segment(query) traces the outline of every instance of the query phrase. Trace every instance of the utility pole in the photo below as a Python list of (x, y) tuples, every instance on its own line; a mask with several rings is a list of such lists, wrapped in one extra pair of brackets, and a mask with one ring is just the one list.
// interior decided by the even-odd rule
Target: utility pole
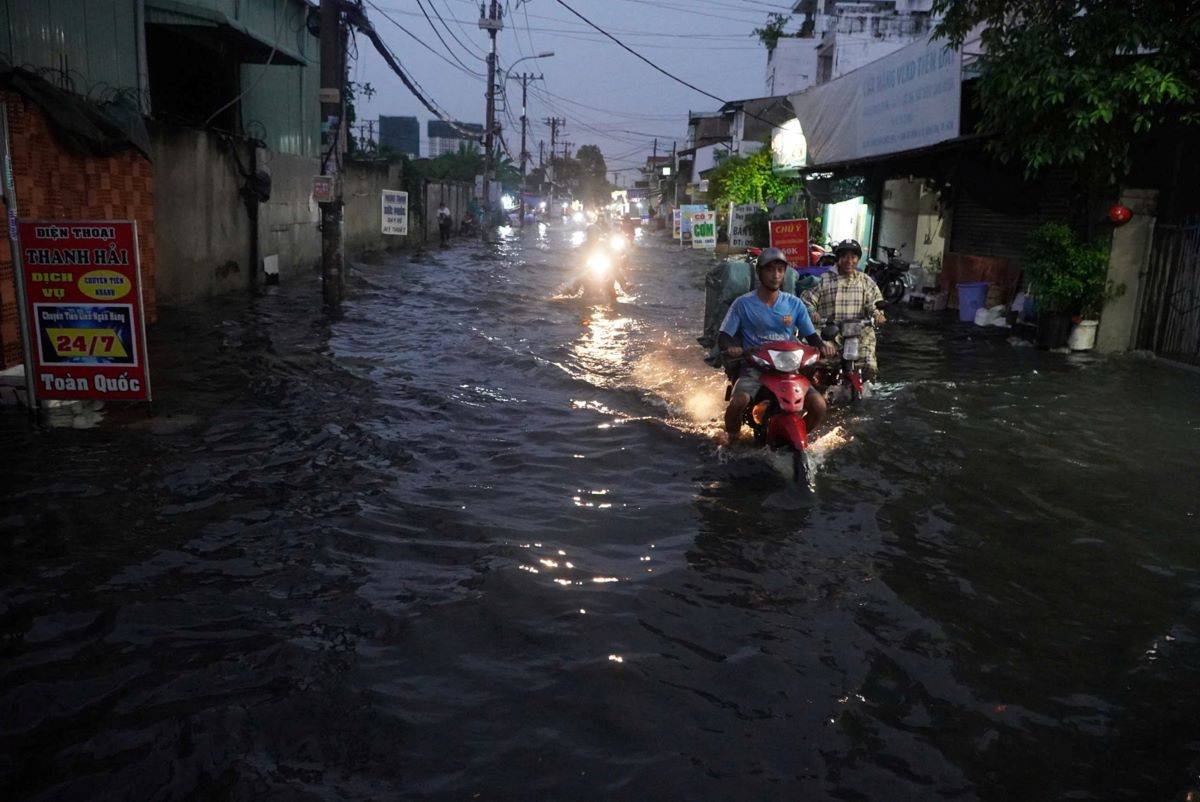
[(521, 183), (520, 188), (521, 192), (519, 204), (520, 227), (524, 227), (525, 213), (526, 171), (526, 164), (531, 155), (527, 152), (526, 145), (527, 119), (527, 88), (529, 80), (538, 79), (542, 77), (524, 73), (519, 76), (522, 84), (521, 127), (520, 167)]
[(557, 176), (554, 166), (555, 155), (556, 151), (556, 142), (559, 126), (565, 124), (565, 119), (553, 117), (545, 120), (545, 123), (551, 127), (551, 139), (549, 151), (550, 153), (549, 178), (550, 187), (548, 209), (552, 215), (557, 213), (555, 203), (555, 183)]
[(320, 100), (322, 127), (322, 152), (321, 176), (332, 176), (332, 191), (330, 199), (319, 202), (320, 210), (322, 242), (322, 277), (323, 299), (327, 306), (338, 307), (344, 298), (343, 193), (341, 175), (341, 163), (344, 146), (343, 133), (346, 129), (344, 117), (344, 60), (346, 32), (342, 24), (341, 0), (320, 0)]
[(563, 143), (563, 159), (566, 160), (571, 158), (570, 152), (570, 148), (576, 143), (565, 141)]
[[(499, 0), (491, 0), (487, 16), (483, 15), (483, 5), (481, 4), (481, 17), (478, 24), (480, 29), (487, 30), (490, 38), (490, 50), (487, 61), (488, 73), (487, 80), (486, 109), (485, 161), (483, 181), (483, 203), (486, 210), (485, 217), (493, 212), (490, 206), (491, 186), (494, 169), (494, 145), (497, 126), (495, 116), (496, 73), (497, 65), (496, 38), (498, 32), (503, 28)], [(481, 227), (481, 231), (486, 230), (487, 220)]]

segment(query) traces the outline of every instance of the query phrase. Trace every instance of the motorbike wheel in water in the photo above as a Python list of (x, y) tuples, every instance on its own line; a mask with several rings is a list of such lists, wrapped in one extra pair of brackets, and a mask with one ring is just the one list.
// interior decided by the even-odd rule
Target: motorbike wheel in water
[(798, 484), (808, 484), (812, 474), (812, 467), (809, 455), (807, 451), (798, 451), (793, 451), (792, 457), (794, 481)]
[(902, 279), (898, 275), (886, 280), (881, 288), (881, 293), (884, 300), (890, 304), (896, 304), (900, 302), (905, 294), (906, 288)]

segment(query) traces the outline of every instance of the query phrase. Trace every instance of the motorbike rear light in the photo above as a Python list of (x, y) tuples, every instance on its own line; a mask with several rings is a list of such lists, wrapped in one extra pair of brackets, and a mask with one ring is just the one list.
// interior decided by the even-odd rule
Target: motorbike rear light
[(751, 411), (751, 416), (756, 425), (762, 425), (767, 418), (767, 414), (769, 410), (771, 402), (767, 399), (756, 404)]

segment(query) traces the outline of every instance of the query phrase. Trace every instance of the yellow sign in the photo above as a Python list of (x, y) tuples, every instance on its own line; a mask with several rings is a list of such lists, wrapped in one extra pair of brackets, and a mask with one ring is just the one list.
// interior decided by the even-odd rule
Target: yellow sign
[(117, 333), (111, 329), (87, 328), (47, 328), (45, 331), (58, 357), (109, 357), (124, 358), (128, 356)]
[(126, 275), (110, 270), (94, 270), (80, 276), (77, 283), (79, 291), (90, 298), (98, 300), (111, 300), (118, 299), (128, 294), (132, 288), (132, 283)]

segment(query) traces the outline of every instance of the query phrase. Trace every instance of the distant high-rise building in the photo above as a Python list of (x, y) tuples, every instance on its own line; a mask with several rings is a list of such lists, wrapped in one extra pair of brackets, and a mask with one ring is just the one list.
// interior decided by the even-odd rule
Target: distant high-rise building
[(379, 137), (379, 148), (390, 148), (393, 152), (406, 154), (414, 158), (420, 157), (420, 128), (418, 118), (411, 116), (385, 116), (381, 115), (379, 119), (380, 130)]
[[(428, 156), (432, 158), (447, 153), (457, 152), (460, 146), (465, 143), (474, 143), (478, 145), (483, 136), (484, 130), (483, 125), (477, 124), (456, 122), (454, 128), (448, 123), (441, 120), (429, 120), (427, 124)], [(474, 135), (463, 133), (461, 128), (474, 133)]]

